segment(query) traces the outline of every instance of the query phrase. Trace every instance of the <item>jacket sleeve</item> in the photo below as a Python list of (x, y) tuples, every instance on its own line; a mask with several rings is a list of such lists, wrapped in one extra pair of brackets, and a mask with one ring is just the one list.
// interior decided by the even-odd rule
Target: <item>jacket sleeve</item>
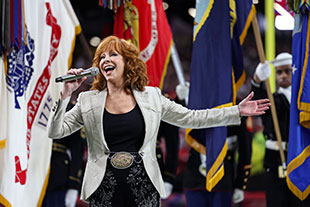
[(59, 98), (56, 102), (55, 106), (52, 109), (52, 114), (49, 121), (48, 133), (48, 137), (53, 139), (66, 137), (67, 136), (73, 133), (78, 130), (83, 126), (83, 122), (80, 105), (81, 103), (82, 98), (81, 97), (82, 93), (80, 93), (77, 103), (70, 111), (66, 112), (66, 106), (67, 106), (70, 99), (70, 97), (68, 97), (64, 100), (62, 100), (59, 96)]
[(222, 126), (235, 125), (240, 125), (240, 115), (239, 110), (237, 105), (230, 107), (225, 107), (218, 109), (191, 110), (185, 107), (170, 100), (161, 94), (159, 88), (157, 91), (159, 96), (160, 96), (162, 108), (162, 120), (179, 127), (188, 128), (206, 128)]

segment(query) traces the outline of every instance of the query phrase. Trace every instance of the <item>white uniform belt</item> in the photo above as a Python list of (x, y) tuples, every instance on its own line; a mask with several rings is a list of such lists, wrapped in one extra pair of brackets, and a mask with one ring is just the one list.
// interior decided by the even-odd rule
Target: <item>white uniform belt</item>
[[(271, 140), (266, 140), (265, 145), (266, 149), (275, 150), (279, 151), (279, 147), (277, 141)], [(282, 141), (283, 150), (287, 150), (287, 142)]]

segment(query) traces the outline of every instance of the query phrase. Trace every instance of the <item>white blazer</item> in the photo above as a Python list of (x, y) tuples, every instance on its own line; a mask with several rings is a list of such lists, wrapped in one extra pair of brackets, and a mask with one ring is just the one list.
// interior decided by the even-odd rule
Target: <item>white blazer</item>
[[(168, 99), (162, 95), (160, 89), (153, 87), (146, 87), (145, 91), (141, 92), (133, 89), (133, 94), (139, 107), (140, 107), (145, 123), (145, 136), (144, 141), (139, 153), (142, 157), (147, 174), (160, 195), (165, 195), (165, 188), (156, 156), (156, 142), (159, 126), (161, 120), (183, 128), (204, 128), (240, 124), (240, 116), (238, 106), (234, 106), (220, 109), (190, 110)], [(100, 91), (96, 90), (80, 93), (77, 104), (69, 111), (65, 112), (66, 107), (69, 101), (69, 97), (64, 100), (59, 99), (53, 109), (52, 116), (49, 122), (48, 136), (51, 138), (62, 138), (76, 131), (84, 126), (88, 145), (88, 157), (87, 164), (83, 181), (81, 197), (82, 200), (87, 200), (92, 193), (98, 188), (104, 176), (109, 153), (109, 149), (104, 137), (103, 128), (103, 116), (105, 103), (107, 94), (107, 90)]]

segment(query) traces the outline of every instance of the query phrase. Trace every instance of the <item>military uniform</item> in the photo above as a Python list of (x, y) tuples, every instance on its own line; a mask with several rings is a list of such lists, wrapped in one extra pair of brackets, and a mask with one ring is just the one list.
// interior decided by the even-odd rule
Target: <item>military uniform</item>
[[(251, 155), (252, 133), (248, 131), (245, 121), (247, 117), (243, 117), (241, 125), (228, 127), (227, 136), (228, 150), (224, 162), (224, 176), (214, 188), (212, 192), (208, 192), (206, 189), (206, 182), (205, 171), (203, 172), (200, 153), (191, 148), (184, 176), (183, 184), (186, 191), (187, 206), (192, 207), (199, 206), (203, 207), (210, 206), (210, 207), (217, 206), (232, 206), (232, 195), (235, 188), (246, 190), (251, 167)], [(239, 155), (238, 164), (236, 172), (235, 158), (235, 154), (238, 149)]]
[[(287, 185), (285, 175), (283, 177), (283, 169), (281, 168), (282, 164), (280, 156), (279, 148), (277, 145), (277, 140), (274, 128), (273, 119), (272, 120), (271, 110), (269, 109), (265, 114), (261, 116), (263, 122), (264, 128), (263, 132), (266, 140), (265, 145), (265, 155), (264, 159), (265, 177), (265, 186), (267, 206), (274, 207), (281, 207), (290, 206), (295, 207), (302, 206), (302, 202), (289, 190)], [(287, 146), (289, 135), (290, 106), (290, 104), (285, 95), (277, 91), (273, 94), (281, 136), (282, 140), (282, 144), (284, 151), (285, 157), (287, 157)], [(264, 83), (258, 84), (252, 82), (252, 89), (255, 95), (254, 99), (258, 99), (267, 98), (267, 93), (264, 87)]]

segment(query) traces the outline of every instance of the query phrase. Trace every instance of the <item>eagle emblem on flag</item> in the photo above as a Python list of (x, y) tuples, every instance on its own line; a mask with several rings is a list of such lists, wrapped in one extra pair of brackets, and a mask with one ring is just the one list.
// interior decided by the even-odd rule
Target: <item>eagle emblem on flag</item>
[(33, 73), (33, 69), (34, 51), (35, 47), (34, 44), (34, 40), (30, 36), (27, 31), (27, 44), (23, 44), (19, 49), (17, 47), (13, 47), (13, 51), (8, 54), (7, 59), (8, 64), (7, 65), (7, 74), (6, 79), (7, 87), (10, 92), (14, 92), (15, 98), (15, 109), (20, 109), (21, 108), (17, 98), (23, 96), (27, 88)]

